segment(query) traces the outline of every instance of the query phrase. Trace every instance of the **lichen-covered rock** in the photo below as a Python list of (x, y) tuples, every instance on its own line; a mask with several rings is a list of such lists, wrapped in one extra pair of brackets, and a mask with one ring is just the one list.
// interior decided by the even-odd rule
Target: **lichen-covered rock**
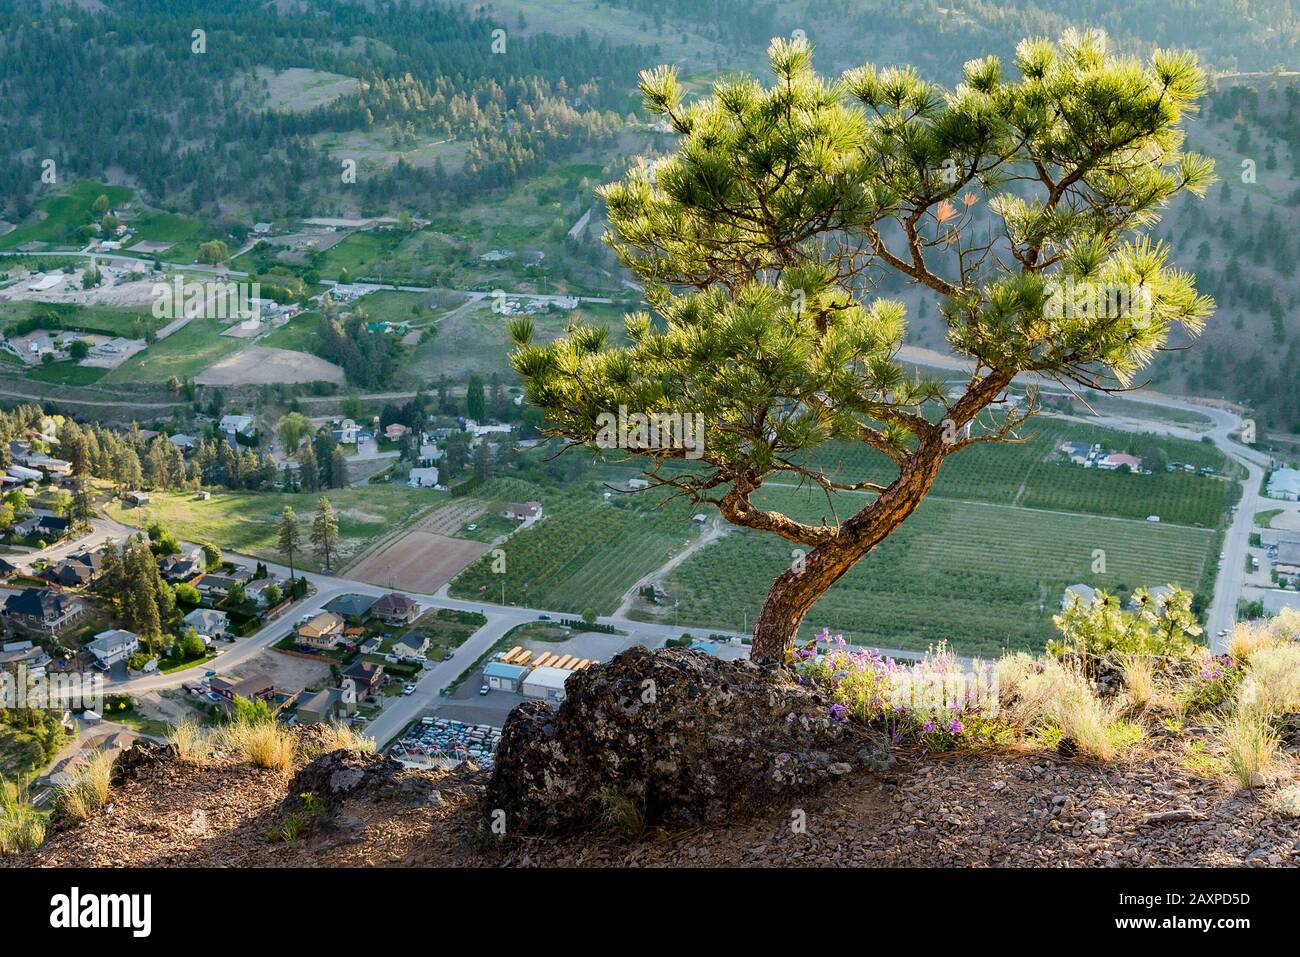
[(504, 727), (487, 795), (487, 813), (505, 816), (506, 829), (525, 833), (602, 821), (613, 808), (632, 809), (642, 823), (674, 826), (734, 820), (738, 813), (842, 775), (864, 748), (874, 755), (870, 739), (860, 728), (833, 720), (826, 700), (780, 671), (767, 671), (747, 661), (723, 661), (699, 652), (632, 647), (605, 664), (573, 674), (566, 686), (566, 699), (557, 709), (543, 702), (527, 702), (513, 710)]

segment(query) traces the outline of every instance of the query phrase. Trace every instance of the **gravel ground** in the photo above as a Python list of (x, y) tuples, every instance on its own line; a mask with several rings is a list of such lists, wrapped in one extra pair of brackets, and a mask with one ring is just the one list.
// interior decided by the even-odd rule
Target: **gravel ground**
[(464, 768), (451, 772), (386, 769), (381, 784), (351, 795), (292, 844), (274, 843), (266, 835), (282, 818), (290, 776), (257, 769), (226, 756), (199, 768), (170, 760), (144, 764), (114, 789), (109, 806), (81, 825), (51, 833), (44, 848), (30, 855), (0, 860), (0, 866), (405, 866), (836, 866), (989, 867), (1295, 866), (1300, 859), (1300, 822), (1272, 811), (1268, 791), (1243, 792), (1220, 780), (1194, 778), (1164, 755), (1111, 765), (1064, 762), (1040, 752), (903, 758), (890, 772), (850, 774), (796, 807), (766, 809), (737, 819), (734, 824), (685, 832), (644, 834), (635, 840), (590, 832), (556, 839), (506, 837), (498, 847), (481, 842), (483, 773)]

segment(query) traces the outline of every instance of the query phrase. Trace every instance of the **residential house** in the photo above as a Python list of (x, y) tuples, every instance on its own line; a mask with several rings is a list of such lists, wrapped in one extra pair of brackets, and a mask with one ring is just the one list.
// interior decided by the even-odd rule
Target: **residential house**
[(503, 515), (510, 519), (530, 523), (540, 518), (542, 514), (542, 505), (535, 500), (523, 503), (512, 503), (508, 505)]
[(346, 718), (355, 714), (357, 709), (356, 694), (353, 690), (345, 687), (334, 687), (321, 690), (299, 701), (296, 710), (298, 720), (301, 724), (310, 725), (322, 724)]
[(507, 664), (499, 661), (493, 661), (486, 665), (483, 670), (484, 680), (490, 689), (518, 692), (524, 679), (528, 674), (530, 670), (526, 665)]
[(196, 633), (214, 639), (226, 636), (229, 632), (230, 622), (226, 613), (213, 609), (195, 609), (186, 615), (183, 619), (184, 624), (195, 629)]
[(43, 539), (51, 542), (60, 540), (66, 537), (70, 532), (72, 524), (70, 519), (63, 517), (51, 515), (34, 515), (14, 524), (12, 528), (15, 535), (22, 537), (38, 536)]
[(1095, 461), (1095, 467), (1102, 470), (1117, 470), (1126, 466), (1132, 472), (1140, 471), (1142, 464), (1138, 457), (1124, 453), (1112, 453)]
[(1070, 462), (1076, 465), (1089, 466), (1094, 451), (1092, 446), (1084, 442), (1062, 442), (1057, 449), (1066, 456)]
[(346, 618), (359, 619), (363, 618), (376, 601), (376, 597), (354, 594), (345, 594), (332, 599), (324, 605), (325, 609)]
[(115, 663), (126, 660), (139, 649), (139, 636), (132, 632), (120, 629), (113, 629), (98, 633), (91, 642), (87, 644), (86, 649), (95, 659), (96, 666), (106, 671)]
[(213, 678), (210, 683), (211, 692), (232, 703), (237, 696), (249, 700), (262, 700), (269, 701), (275, 694), (274, 680), (263, 674), (256, 674), (242, 679), (218, 676)]
[(76, 560), (71, 558), (48, 565), (41, 575), (47, 579), (63, 587), (84, 587), (90, 585), (96, 575), (91, 565)]
[(7, 577), (21, 571), (18, 566), (0, 557), (0, 578)]
[(345, 623), (340, 616), (331, 612), (322, 612), (297, 627), (297, 644), (326, 651), (333, 648), (342, 640)]
[(9, 671), (17, 674), (19, 668), (25, 668), (29, 678), (36, 680), (45, 677), (47, 668), (51, 666), (51, 659), (44, 649), (28, 640), (9, 642), (0, 647), (0, 671)]
[(423, 441), (420, 447), (419, 456), (419, 464), (422, 466), (434, 465), (443, 458), (447, 454), (444, 450), (438, 447), (436, 441)]
[(383, 429), (384, 437), (391, 442), (396, 442), (402, 440), (410, 431), (409, 427), (400, 423), (391, 423)]
[(238, 437), (251, 438), (256, 434), (255, 421), (252, 416), (233, 414), (225, 414), (219, 422), (218, 427), (221, 432), (229, 437)]
[(204, 571), (205, 563), (202, 550), (197, 547), (188, 551), (166, 556), (159, 560), (159, 571), (163, 578), (169, 581), (189, 581)]
[(438, 484), (439, 476), (439, 468), (431, 467), (417, 467), (410, 470), (408, 481), (409, 487), (433, 487)]
[(340, 673), (340, 686), (347, 680), (351, 680), (359, 698), (380, 695), (384, 681), (385, 670), (382, 664), (362, 659), (358, 659)]
[(18, 594), (9, 596), (5, 601), (4, 613), (16, 628), (48, 635), (57, 635), (83, 618), (85, 613), (85, 606), (65, 595), (47, 588), (31, 587)]
[(182, 433), (178, 433), (168, 438), (168, 442), (181, 450), (183, 454), (188, 455), (198, 448), (199, 442), (195, 437)]
[(125, 491), (122, 497), (129, 504), (134, 507), (143, 507), (150, 504), (150, 497), (148, 493), (140, 490)]
[(356, 423), (351, 419), (344, 419), (332, 429), (331, 434), (336, 442), (343, 445), (353, 445), (357, 444), (360, 430)]
[(233, 571), (220, 574), (205, 574), (198, 581), (195, 586), (202, 595), (211, 599), (225, 597), (235, 584), (246, 585), (251, 579), (251, 572), (244, 568), (238, 568)]
[(1079, 583), (1068, 586), (1065, 590), (1061, 602), (1062, 611), (1073, 605), (1076, 600), (1086, 605), (1091, 603), (1096, 596), (1096, 590), (1087, 584)]
[(533, 668), (523, 680), (521, 687), (522, 693), (527, 697), (558, 703), (563, 701), (565, 696), (565, 683), (574, 672), (570, 670), (546, 666)]
[(362, 642), (359, 647), (359, 651), (363, 654), (378, 654), (382, 646), (382, 640), (378, 637), (372, 637)]
[(428, 643), (428, 637), (419, 632), (409, 632), (396, 640), (392, 647), (392, 653), (400, 658), (411, 659), (422, 655)]
[(29, 453), (14, 459), (21, 465), (31, 469), (40, 470), (43, 475), (52, 478), (70, 475), (73, 468), (70, 461), (54, 458), (43, 453)]
[(267, 593), (274, 587), (279, 589), (281, 597), (284, 592), (284, 582), (273, 575), (267, 578), (254, 580), (245, 586), (245, 592), (248, 599), (256, 602), (259, 606), (266, 607), (271, 604)]
[(380, 620), (389, 625), (400, 625), (413, 623), (420, 615), (420, 605), (404, 593), (393, 592), (383, 596), (375, 601), (370, 607), (369, 612), (371, 616)]

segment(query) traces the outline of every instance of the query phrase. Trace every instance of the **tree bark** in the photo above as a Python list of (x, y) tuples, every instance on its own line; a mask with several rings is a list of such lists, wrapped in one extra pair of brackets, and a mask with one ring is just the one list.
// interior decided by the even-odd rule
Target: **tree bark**
[(800, 626), (814, 603), (864, 556), (891, 533), (914, 511), (931, 487), (946, 452), (941, 440), (937, 439), (923, 444), (906, 463), (898, 479), (872, 502), (843, 523), (835, 539), (812, 549), (801, 563), (795, 563), (774, 581), (756, 621), (751, 648), (751, 659), (759, 663), (779, 664), (785, 661), (796, 640)]
[(897, 479), (879, 496), (841, 524), (835, 537), (812, 548), (801, 564), (796, 563), (774, 581), (756, 621), (751, 650), (751, 660), (771, 665), (784, 663), (796, 639), (804, 618), (815, 602), (858, 561), (897, 528), (915, 510), (930, 489), (947, 454), (959, 446), (951, 439), (1011, 382), (1015, 373), (1000, 369), (973, 384), (956, 404), (949, 407), (945, 421), (923, 436), (914, 452), (903, 462)]

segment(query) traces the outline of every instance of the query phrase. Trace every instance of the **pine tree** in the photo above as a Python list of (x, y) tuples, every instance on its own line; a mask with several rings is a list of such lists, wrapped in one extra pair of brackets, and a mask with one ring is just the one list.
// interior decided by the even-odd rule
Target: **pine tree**
[(296, 516), (292, 507), (286, 505), (282, 513), (278, 528), (278, 547), (280, 552), (286, 556), (290, 569), (292, 579), (296, 577), (294, 564), (295, 556), (301, 545), (301, 535)]
[[(1149, 236), (1161, 209), (1180, 191), (1202, 196), (1212, 180), (1213, 161), (1184, 151), (1181, 122), (1205, 93), (1205, 78), (1190, 54), (1157, 50), (1145, 64), (1108, 53), (1105, 38), (1092, 31), (1019, 44), (1011, 77), (995, 56), (968, 61), (961, 86), (946, 91), (909, 70), (862, 67), (831, 83), (816, 75), (806, 40), (774, 40), (768, 52), (775, 83), (731, 76), (714, 84), (713, 94), (684, 105), (674, 69), (665, 66), (640, 76), (647, 111), (669, 122), (680, 138), (676, 153), (603, 188), (614, 252), (641, 282), (658, 318), (642, 312), (625, 318), (627, 346), (612, 345), (607, 328), (578, 320), (558, 340), (534, 344), (531, 318), (512, 317), (513, 367), (548, 420), (547, 434), (598, 446), (618, 445), (649, 460), (648, 476), (742, 527), (778, 534), (805, 553), (774, 581), (756, 621), (751, 657), (758, 662), (783, 662), (811, 605), (916, 510), (949, 455), (976, 443), (1006, 441), (1037, 408), (1036, 393), (1022, 408), (996, 413), (989, 408), (1021, 373), (1106, 392), (1123, 389), (1165, 344), (1175, 324), (1196, 335), (1215, 306), (1188, 274), (1168, 267), (1169, 249)], [(953, 351), (971, 360), (972, 374), (954, 398), (942, 380), (915, 377), (894, 361), (906, 330), (904, 305), (871, 295), (875, 273), (902, 280), (938, 303)], [(852, 490), (875, 493), (843, 520), (808, 522), (765, 507), (754, 496), (770, 478), (809, 485), (828, 496)], [(882, 482), (822, 470), (813, 452), (829, 441), (859, 443), (893, 468)], [(698, 434), (658, 436), (610, 421), (621, 412), (689, 416)], [(1064, 308), (1062, 287), (1102, 294), (1117, 288), (1140, 292), (1115, 310)], [(670, 458), (685, 467), (659, 471)]]
[(331, 503), (328, 498), (321, 496), (318, 500), (310, 537), (315, 553), (326, 569), (330, 568), (338, 546), (339, 536), (339, 525)]

